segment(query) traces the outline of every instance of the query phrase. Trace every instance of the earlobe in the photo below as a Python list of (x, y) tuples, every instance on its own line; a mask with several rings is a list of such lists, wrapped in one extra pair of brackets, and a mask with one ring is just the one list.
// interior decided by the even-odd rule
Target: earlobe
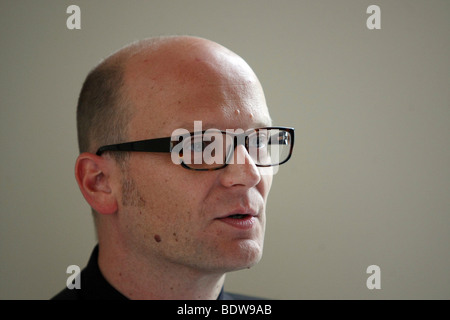
[(117, 203), (110, 179), (109, 180), (110, 174), (108, 165), (105, 159), (96, 155), (89, 153), (83, 153), (78, 156), (75, 166), (75, 176), (81, 192), (88, 203), (95, 211), (101, 214), (112, 214), (116, 212), (118, 207)]

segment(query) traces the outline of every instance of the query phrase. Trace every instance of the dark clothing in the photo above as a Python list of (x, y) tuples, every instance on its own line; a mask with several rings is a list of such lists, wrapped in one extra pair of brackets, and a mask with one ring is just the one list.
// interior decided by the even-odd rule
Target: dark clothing
[[(53, 300), (127, 300), (129, 299), (118, 291), (111, 285), (107, 281), (103, 276), (98, 265), (98, 246), (96, 246), (92, 253), (87, 266), (81, 271), (81, 277), (80, 281), (81, 287), (80, 289), (70, 289), (66, 288), (51, 299)], [(255, 300), (259, 298), (224, 292), (222, 287), (222, 289), (217, 300)]]

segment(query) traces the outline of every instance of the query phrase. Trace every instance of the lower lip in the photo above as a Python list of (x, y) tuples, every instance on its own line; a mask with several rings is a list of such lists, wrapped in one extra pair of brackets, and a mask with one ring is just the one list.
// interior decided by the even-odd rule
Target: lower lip
[(255, 223), (256, 221), (256, 217), (249, 215), (245, 217), (240, 219), (227, 217), (225, 218), (218, 219), (218, 220), (238, 229), (245, 230), (251, 229)]

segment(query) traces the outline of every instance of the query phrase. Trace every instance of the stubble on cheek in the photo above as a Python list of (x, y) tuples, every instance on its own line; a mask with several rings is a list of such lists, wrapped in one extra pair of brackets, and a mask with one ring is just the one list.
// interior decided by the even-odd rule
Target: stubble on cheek
[(146, 204), (145, 200), (139, 191), (134, 180), (132, 178), (128, 177), (123, 177), (122, 180), (122, 205), (125, 207), (134, 207), (143, 208)]

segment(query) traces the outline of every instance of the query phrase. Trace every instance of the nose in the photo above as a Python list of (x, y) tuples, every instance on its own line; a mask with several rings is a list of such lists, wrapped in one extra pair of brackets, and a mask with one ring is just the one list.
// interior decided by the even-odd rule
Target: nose
[(234, 149), (233, 160), (225, 168), (221, 170), (220, 181), (223, 186), (228, 187), (239, 186), (243, 186), (249, 188), (256, 186), (261, 180), (261, 174), (258, 168), (246, 149), (243, 145), (239, 145)]

